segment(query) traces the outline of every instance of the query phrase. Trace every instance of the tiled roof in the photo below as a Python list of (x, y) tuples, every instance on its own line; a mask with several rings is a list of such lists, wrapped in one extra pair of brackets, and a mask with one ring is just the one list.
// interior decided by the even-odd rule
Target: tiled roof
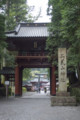
[(3, 67), (3, 68), (4, 69), (0, 70), (0, 74), (3, 75), (14, 75), (15, 73), (14, 69), (12, 68), (7, 67)]
[(7, 34), (7, 37), (48, 37), (49, 35), (48, 28), (47, 24), (48, 26), (48, 23), (20, 23), (16, 29), (15, 31), (11, 32), (7, 32), (6, 36)]

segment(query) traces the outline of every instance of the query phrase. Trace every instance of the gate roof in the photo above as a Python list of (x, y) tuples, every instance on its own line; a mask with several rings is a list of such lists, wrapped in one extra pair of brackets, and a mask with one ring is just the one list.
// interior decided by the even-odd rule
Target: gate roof
[(48, 27), (48, 23), (21, 23), (16, 27), (15, 31), (11, 31), (6, 33), (7, 37), (12, 37), (10, 38), (14, 37), (12, 38), (21, 37), (48, 37), (49, 36)]
[(4, 69), (0, 70), (0, 74), (3, 75), (14, 75), (15, 73), (13, 68), (8, 67), (4, 67), (2, 68)]

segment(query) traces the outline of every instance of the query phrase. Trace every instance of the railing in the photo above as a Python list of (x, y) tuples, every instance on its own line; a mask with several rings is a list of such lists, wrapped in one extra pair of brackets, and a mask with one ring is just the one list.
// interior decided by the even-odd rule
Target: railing
[(46, 52), (20, 52), (19, 51), (18, 56), (47, 56), (49, 54)]

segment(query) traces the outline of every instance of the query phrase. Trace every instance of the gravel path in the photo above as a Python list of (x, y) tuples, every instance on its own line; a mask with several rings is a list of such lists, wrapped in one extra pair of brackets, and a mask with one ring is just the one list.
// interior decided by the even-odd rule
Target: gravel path
[[(45, 97), (39, 98), (38, 96), (38, 99), (34, 97), (35, 98), (31, 97), (33, 98), (28, 98), (22, 99), (25, 97), (16, 98), (12, 97), (14, 98), (8, 98), (8, 100), (4, 99), (0, 99), (0, 120), (80, 120), (80, 106), (74, 107), (69, 107), (59, 106), (61, 107), (57, 106), (51, 107), (50, 104), (50, 99), (49, 97)], [(31, 95), (32, 97), (32, 94)], [(48, 99), (45, 99), (46, 98)]]

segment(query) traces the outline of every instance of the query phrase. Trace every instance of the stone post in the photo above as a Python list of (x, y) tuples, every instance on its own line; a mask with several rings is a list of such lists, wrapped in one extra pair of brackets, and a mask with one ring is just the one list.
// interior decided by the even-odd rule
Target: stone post
[(58, 51), (58, 72), (59, 86), (59, 92), (67, 92), (67, 64), (66, 60), (67, 62), (66, 57), (66, 48), (59, 48)]
[(58, 51), (58, 72), (59, 76), (58, 74), (59, 78), (59, 90), (56, 94), (56, 96), (51, 96), (51, 106), (75, 106), (76, 104), (76, 97), (74, 96), (70, 96), (70, 94), (71, 93), (67, 92), (67, 64), (66, 60), (67, 62), (66, 57), (66, 48), (59, 48)]

